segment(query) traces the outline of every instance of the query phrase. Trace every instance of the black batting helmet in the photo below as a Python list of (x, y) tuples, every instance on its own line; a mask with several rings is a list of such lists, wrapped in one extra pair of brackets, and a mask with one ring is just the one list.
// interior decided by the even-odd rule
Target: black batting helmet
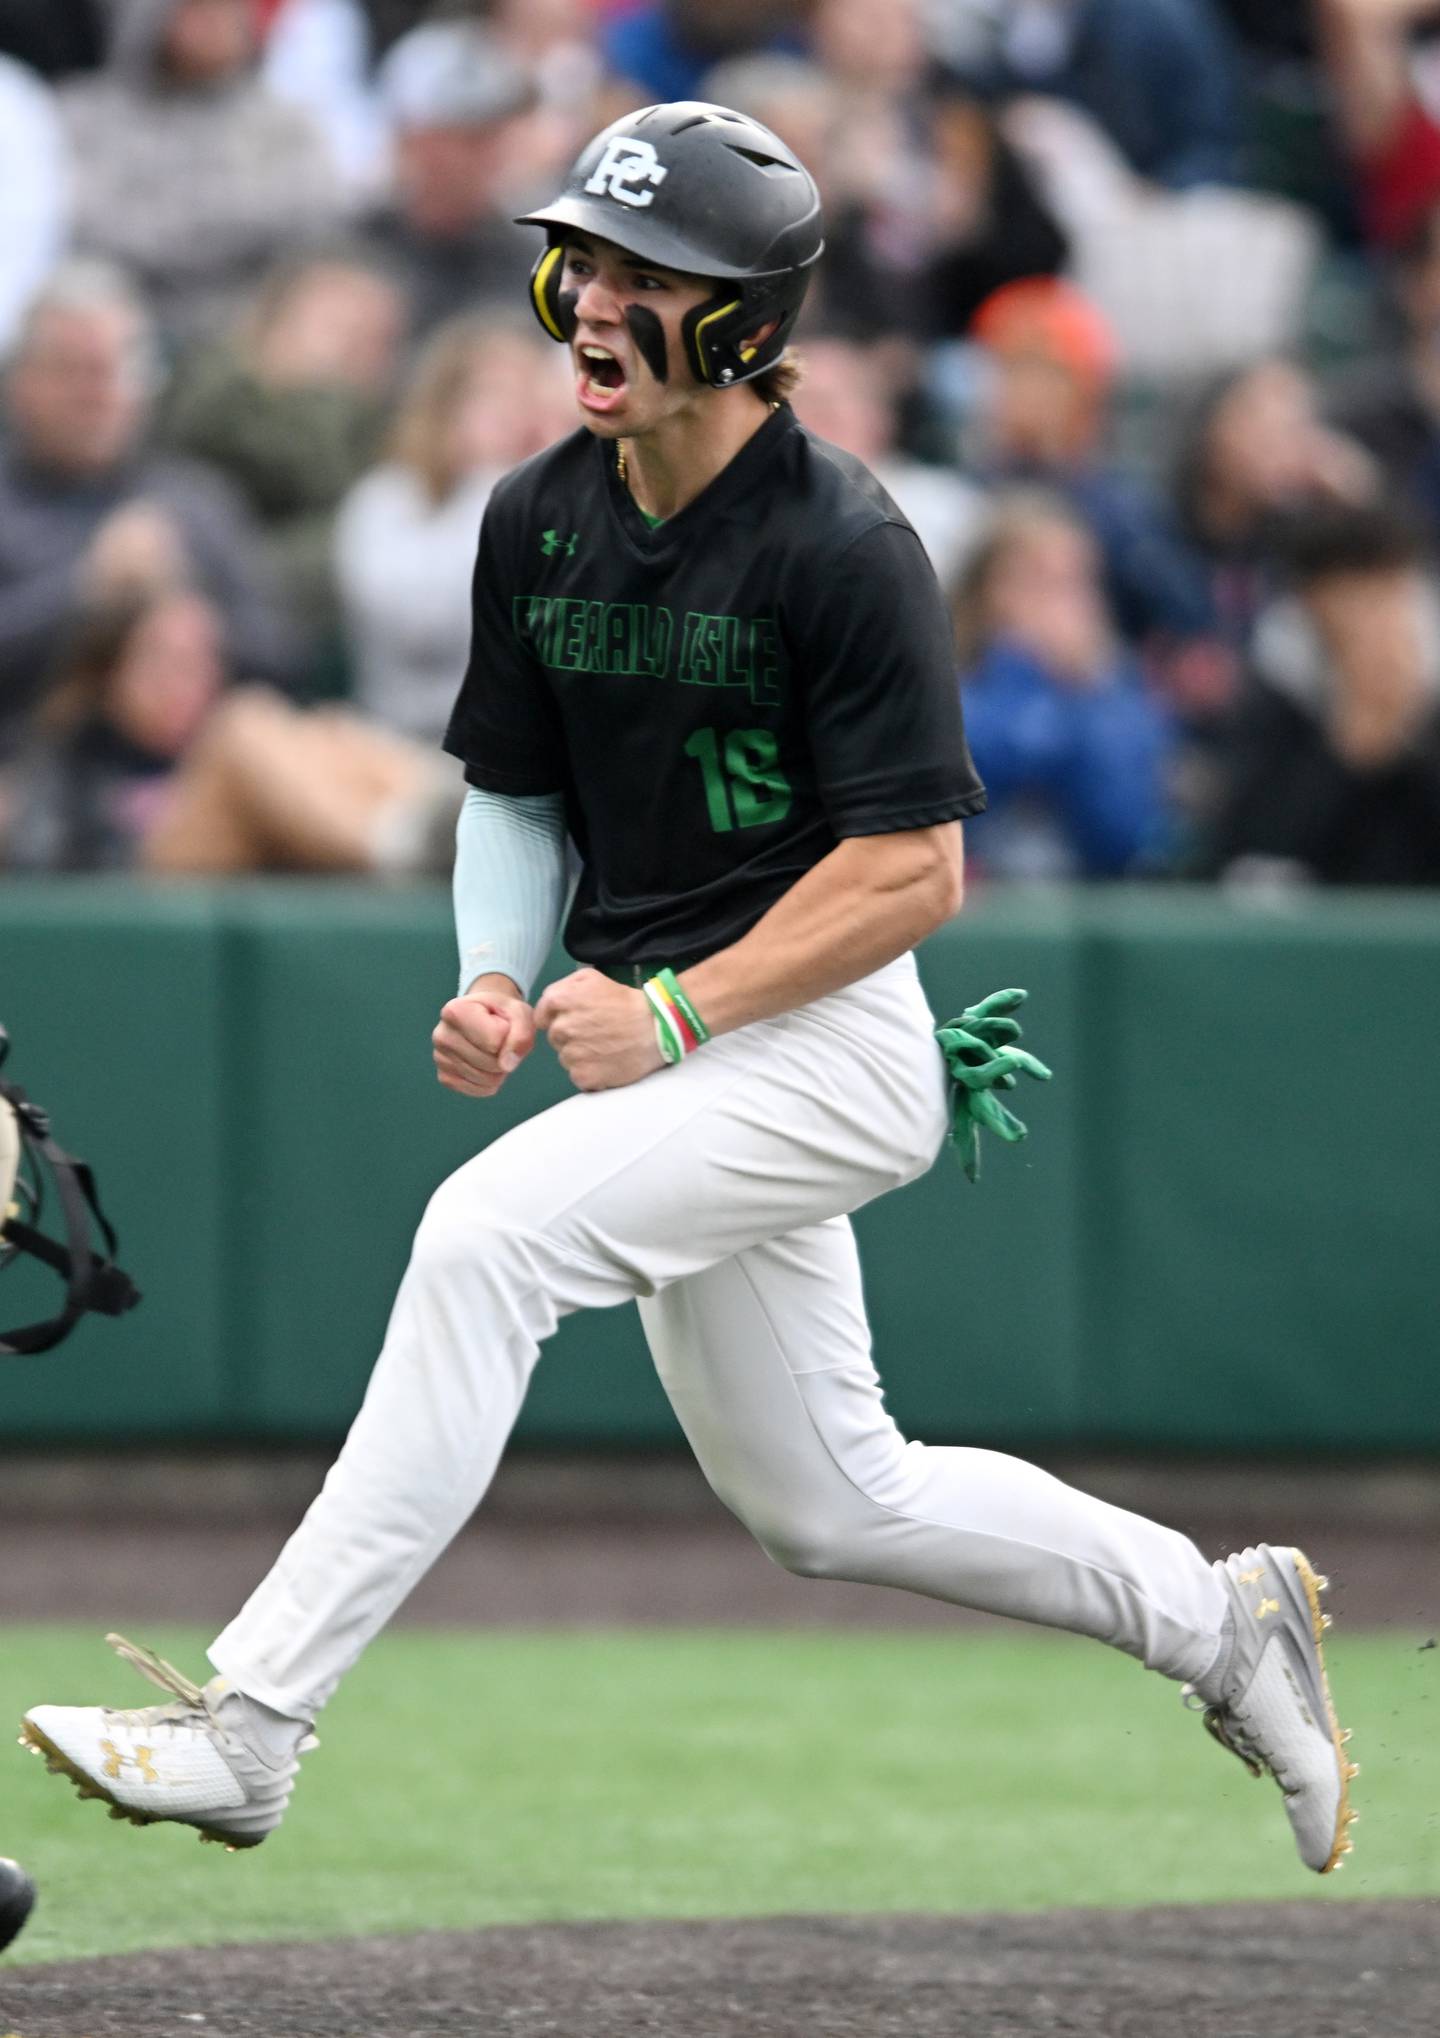
[[(563, 238), (572, 229), (612, 241), (640, 259), (717, 280), (717, 292), (687, 314), (681, 331), (692, 371), (700, 382), (725, 388), (753, 379), (774, 365), (784, 350), (824, 243), (819, 193), (809, 173), (778, 136), (745, 114), (702, 102), (684, 101), (646, 107), (606, 127), (580, 154), (556, 200), (518, 222), (545, 226), (549, 242), (531, 274), (532, 304), (547, 334), (563, 342), (573, 329), (573, 311), (560, 301)], [(757, 347), (746, 343), (757, 327), (778, 318), (777, 330)]]

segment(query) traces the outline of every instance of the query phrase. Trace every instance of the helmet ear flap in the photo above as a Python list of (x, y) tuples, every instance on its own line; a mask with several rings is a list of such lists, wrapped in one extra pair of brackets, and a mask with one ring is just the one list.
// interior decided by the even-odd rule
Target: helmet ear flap
[(532, 268), (530, 279), (530, 297), (532, 309), (548, 337), (565, 344), (573, 335), (576, 325), (574, 292), (562, 292), (560, 287), (563, 269), (564, 243), (557, 239), (544, 249)]
[[(791, 277), (785, 294), (739, 285), (723, 286), (715, 295), (687, 313), (680, 328), (687, 358), (696, 379), (707, 386), (730, 388), (763, 374), (781, 358), (801, 307)], [(781, 316), (775, 330), (756, 346), (749, 337), (778, 312)], [(803, 297), (804, 284), (801, 280), (799, 296)]]

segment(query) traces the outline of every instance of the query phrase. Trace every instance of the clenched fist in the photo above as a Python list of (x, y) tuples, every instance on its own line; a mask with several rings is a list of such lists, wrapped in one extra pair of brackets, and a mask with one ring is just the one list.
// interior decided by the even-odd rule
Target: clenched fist
[(583, 968), (548, 987), (535, 1010), (535, 1023), (544, 1030), (564, 1069), (578, 1090), (589, 1091), (625, 1086), (665, 1066), (657, 1042), (651, 1008), (641, 990), (616, 983), (596, 970)]
[(479, 978), (464, 995), (446, 1003), (432, 1035), (433, 1055), (439, 1082), (462, 1096), (492, 1098), (534, 1045), (537, 1015), (508, 977)]

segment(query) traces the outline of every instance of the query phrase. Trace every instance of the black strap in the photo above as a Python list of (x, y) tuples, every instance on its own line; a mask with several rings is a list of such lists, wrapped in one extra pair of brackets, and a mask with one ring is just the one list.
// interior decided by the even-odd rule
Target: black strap
[[(65, 1308), (54, 1318), (0, 1334), (0, 1356), (28, 1356), (50, 1349), (66, 1337), (82, 1314), (92, 1311), (115, 1316), (135, 1306), (142, 1297), (127, 1275), (113, 1261), (119, 1243), (99, 1204), (93, 1173), (88, 1164), (70, 1155), (50, 1136), (48, 1118), (41, 1108), (32, 1104), (20, 1088), (0, 1081), (0, 1093), (15, 1110), (24, 1147), (45, 1159), (55, 1183), (65, 1221), (67, 1243), (64, 1247), (16, 1217), (0, 1223), (0, 1240), (36, 1256), (66, 1281)], [(90, 1223), (92, 1217), (104, 1240), (109, 1257), (98, 1256), (91, 1246)]]

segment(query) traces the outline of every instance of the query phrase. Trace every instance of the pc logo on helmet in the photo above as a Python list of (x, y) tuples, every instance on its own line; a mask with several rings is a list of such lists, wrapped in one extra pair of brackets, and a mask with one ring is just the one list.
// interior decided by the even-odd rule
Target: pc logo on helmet
[[(584, 187), (586, 192), (598, 196), (607, 195), (631, 207), (648, 207), (654, 200), (654, 187), (658, 187), (668, 174), (652, 145), (644, 139), (625, 136), (611, 136), (600, 159)], [(637, 188), (648, 183), (651, 189)]]

